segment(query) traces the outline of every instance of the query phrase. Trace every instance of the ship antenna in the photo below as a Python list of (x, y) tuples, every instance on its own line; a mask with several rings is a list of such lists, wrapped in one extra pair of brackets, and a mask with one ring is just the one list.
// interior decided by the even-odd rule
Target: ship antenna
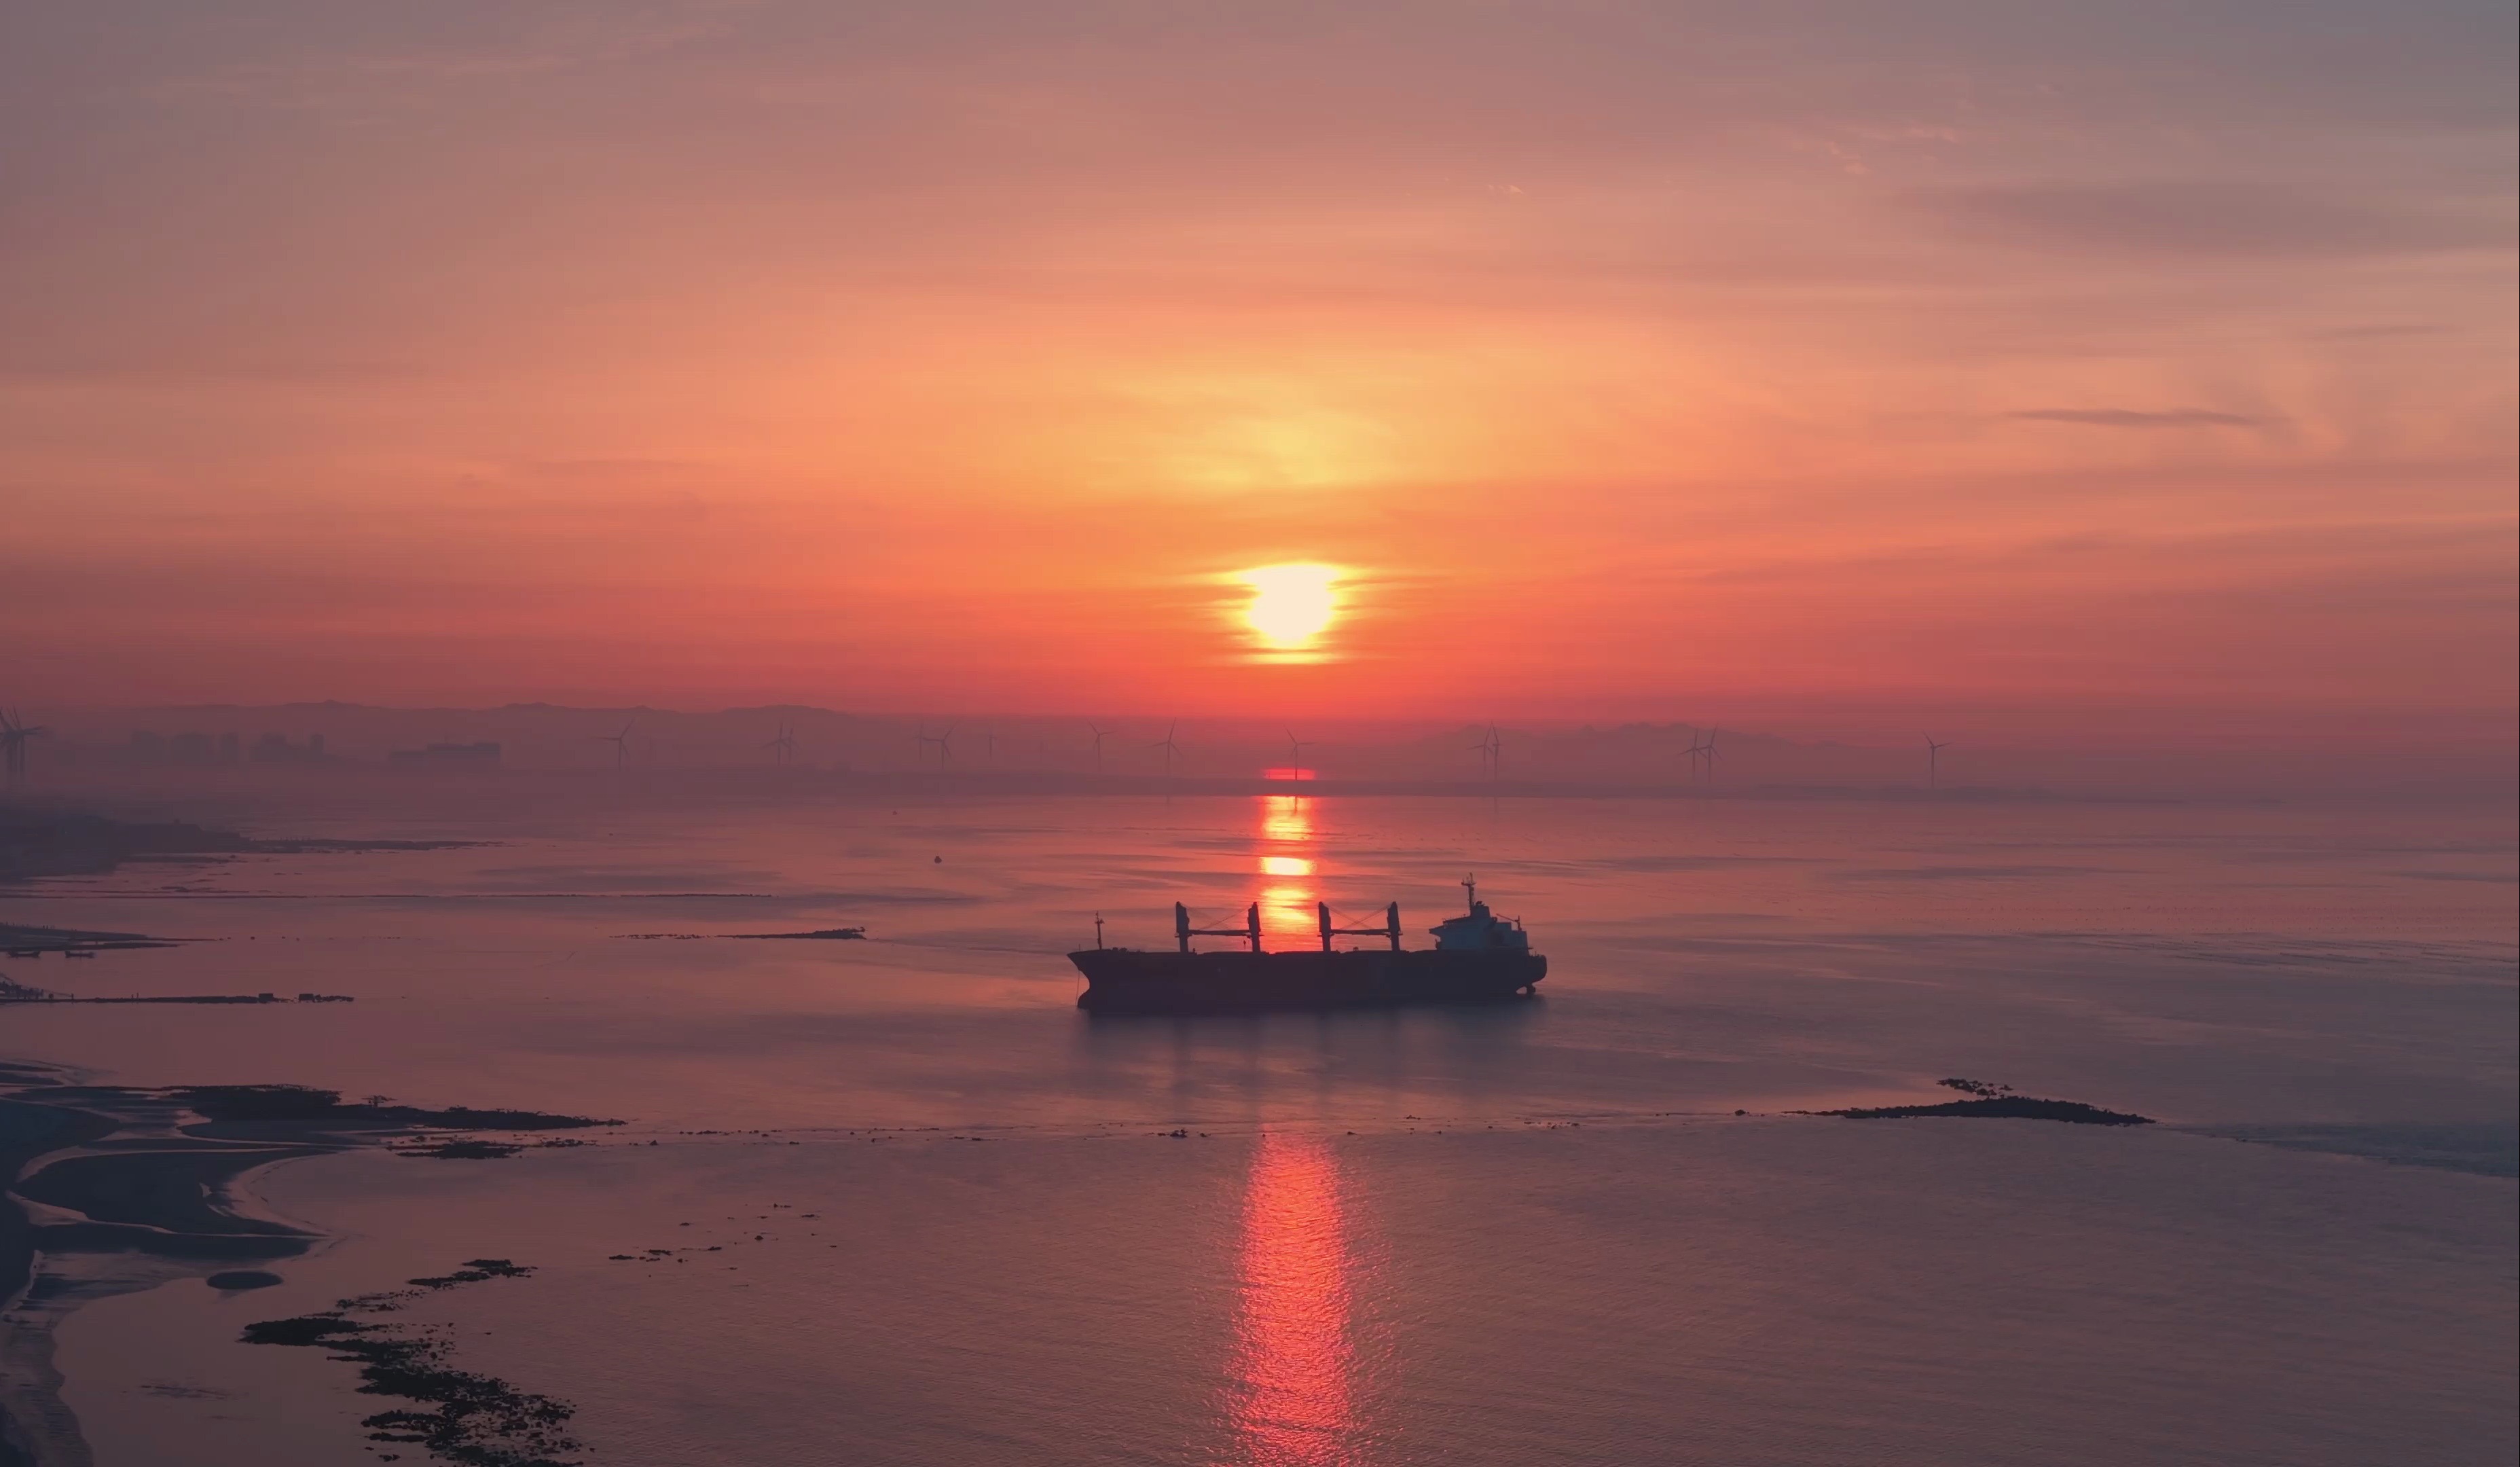
[(1475, 887), (1475, 875), (1473, 874), (1462, 883), (1467, 894), (1467, 900), (1470, 907), (1474, 909), (1476, 905)]
[(1103, 932), (1104, 920), (1101, 913), (1096, 913), (1094, 920), (1097, 938), (1097, 950), (1103, 948)]

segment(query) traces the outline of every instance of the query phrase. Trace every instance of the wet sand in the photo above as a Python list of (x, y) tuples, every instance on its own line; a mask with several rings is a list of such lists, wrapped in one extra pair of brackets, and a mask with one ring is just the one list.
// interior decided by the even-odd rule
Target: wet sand
[(0, 1209), (0, 1462), (84, 1462), (76, 1421), (62, 1403), (52, 1346), (53, 1328), (70, 1311), (92, 1300), (154, 1286), (171, 1277), (293, 1257), (314, 1241), (310, 1233), (238, 1209), (233, 1184), (246, 1173), (277, 1161), (352, 1143), (312, 1133), (248, 1139), (190, 1129), (180, 1105), (151, 1093), (79, 1085), (60, 1071), (14, 1064), (0, 1069), (10, 1090), (0, 1097), (0, 1168), (13, 1179), (8, 1206)]
[(87, 1303), (184, 1277), (252, 1277), (260, 1264), (305, 1254), (321, 1235), (252, 1208), (243, 1183), (250, 1174), (283, 1161), (369, 1145), (450, 1159), (512, 1155), (518, 1144), (460, 1133), (477, 1130), (547, 1131), (604, 1124), (593, 1120), (531, 1113), (343, 1103), (332, 1092), (286, 1086), (132, 1087), (89, 1085), (54, 1067), (0, 1061), (0, 1173), (12, 1178), (0, 1216), (0, 1467), (49, 1467), (90, 1460), (53, 1363), (53, 1334), (61, 1319)]

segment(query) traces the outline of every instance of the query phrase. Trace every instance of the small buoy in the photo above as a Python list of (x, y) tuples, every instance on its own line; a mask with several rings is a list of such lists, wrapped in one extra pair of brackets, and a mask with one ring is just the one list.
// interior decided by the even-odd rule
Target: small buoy
[(940, 854), (932, 857), (933, 863), (942, 864), (942, 856)]

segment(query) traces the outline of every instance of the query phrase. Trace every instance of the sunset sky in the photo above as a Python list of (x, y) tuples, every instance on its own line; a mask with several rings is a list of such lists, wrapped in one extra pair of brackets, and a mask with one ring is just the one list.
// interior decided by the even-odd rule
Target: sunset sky
[[(0, 535), (10, 616), (0, 692), (22, 704), (218, 701), (812, 703), (879, 710), (1756, 719), (1833, 734), (1933, 714), (2014, 728), (2510, 727), (2515, 700), (2515, 179), (2514, 9), (2481, 3), (1634, 5), (236, 3), (17, 6), (0, 25)], [(1296, 597), (1263, 627), (1243, 616), (1257, 583)]]

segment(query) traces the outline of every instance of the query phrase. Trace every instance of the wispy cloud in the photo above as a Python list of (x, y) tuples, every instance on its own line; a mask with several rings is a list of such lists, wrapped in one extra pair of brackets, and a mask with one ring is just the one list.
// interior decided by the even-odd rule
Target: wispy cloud
[(2242, 181), (2180, 180), (2098, 184), (2045, 183), (1920, 190), (1909, 196), (1912, 204), (1967, 234), (2050, 251), (2265, 258), (2337, 258), (2513, 247), (2513, 232), (2507, 218), (2397, 199), (2335, 197)]
[(2106, 428), (2154, 429), (2196, 427), (2262, 427), (2269, 420), (2242, 415), (2203, 409), (2182, 409), (2147, 411), (2108, 408), (2087, 409), (2056, 408), (2016, 411), (2003, 415), (2012, 420), (2072, 424)]
[(2332, 328), (2309, 333), (2309, 340), (2322, 342), (2358, 342), (2442, 335), (2449, 329), (2438, 324), (2418, 323), (2381, 323)]

